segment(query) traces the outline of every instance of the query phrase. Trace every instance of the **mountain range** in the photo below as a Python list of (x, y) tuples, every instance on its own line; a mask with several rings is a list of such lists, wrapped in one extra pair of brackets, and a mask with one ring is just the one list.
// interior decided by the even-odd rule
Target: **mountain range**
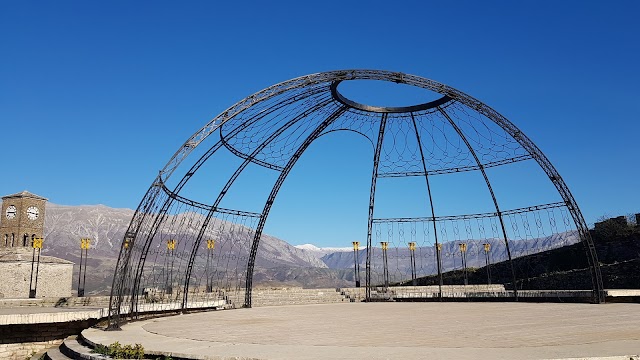
[[(109, 294), (114, 270), (123, 236), (134, 213), (131, 209), (112, 208), (102, 205), (67, 206), (48, 203), (46, 207), (43, 254), (58, 257), (80, 264), (80, 238), (91, 238), (91, 247), (87, 263), (88, 267), (85, 290), (87, 294)], [(275, 286), (336, 287), (353, 286), (354, 251), (351, 247), (321, 248), (311, 244), (293, 246), (278, 238), (263, 234), (257, 256), (253, 284)], [(549, 249), (577, 242), (576, 233), (564, 233), (540, 239), (510, 242), (513, 256), (524, 255), (528, 248)], [(468, 255), (467, 265), (471, 267), (484, 265), (484, 255), (481, 250), (482, 242), (492, 243), (491, 262), (506, 260), (506, 254), (496, 238), (482, 241), (469, 241)], [(410, 272), (409, 250), (403, 246), (388, 250), (388, 263), (392, 278), (405, 279)], [(435, 251), (433, 246), (416, 247), (416, 266), (419, 276), (435, 273)], [(460, 255), (457, 242), (443, 243), (442, 254), (442, 266), (444, 270), (460, 267)], [(372, 269), (374, 273), (381, 272), (383, 259), (379, 248), (373, 248)], [(366, 248), (358, 253), (362, 271), (366, 260)], [(76, 266), (74, 276), (77, 276), (78, 266)]]

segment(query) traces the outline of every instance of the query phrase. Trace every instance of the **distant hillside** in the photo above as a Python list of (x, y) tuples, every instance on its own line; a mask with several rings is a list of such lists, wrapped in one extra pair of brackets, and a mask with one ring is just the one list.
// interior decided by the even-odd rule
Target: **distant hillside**
[[(592, 284), (584, 247), (581, 242), (574, 244), (514, 259), (513, 263), (518, 281), (518, 289), (590, 289)], [(640, 228), (634, 224), (623, 224), (609, 223), (591, 231), (592, 236), (600, 265), (604, 289), (640, 289)], [(507, 260), (490, 265), (493, 283), (503, 283), (509, 288), (513, 288), (513, 283), (510, 267)], [(486, 267), (469, 268), (468, 280), (470, 284), (486, 284)], [(457, 270), (443, 273), (444, 284), (462, 284), (464, 279), (461, 271)], [(438, 276), (430, 275), (418, 279), (418, 285), (438, 285)]]
[[(534, 252), (538, 252), (556, 248), (576, 243), (578, 239), (577, 232), (572, 231), (541, 238), (513, 241), (509, 243), (511, 251), (513, 257), (523, 256)], [(468, 267), (479, 267), (485, 265), (483, 243), (491, 243), (490, 256), (493, 262), (499, 262), (507, 259), (506, 250), (502, 239), (485, 239), (481, 240), (467, 240)], [(410, 264), (409, 260), (410, 254), (407, 247), (394, 248), (388, 252), (389, 267), (401, 273), (410, 273)], [(354, 268), (354, 251), (329, 253), (321, 258), (330, 269), (339, 269)], [(460, 260), (458, 242), (451, 241), (442, 244), (442, 269), (445, 271), (460, 267)], [(417, 247), (415, 251), (416, 257), (416, 266), (420, 272), (433, 273), (436, 255), (434, 246), (427, 247)], [(377, 268), (382, 268), (381, 248), (374, 248), (372, 267)], [(361, 249), (359, 255), (360, 264), (366, 264), (366, 249)]]
[[(87, 237), (92, 239), (89, 255), (86, 292), (90, 294), (108, 294), (122, 239), (134, 211), (130, 209), (115, 209), (103, 205), (81, 206), (67, 206), (47, 204), (45, 220), (45, 245), (42, 254), (56, 256), (79, 264), (79, 239)], [(256, 263), (254, 281), (255, 285), (281, 285), (311, 287), (340, 287), (353, 285), (353, 270), (354, 254), (351, 248), (319, 248), (311, 244), (293, 246), (270, 235), (263, 235)], [(546, 250), (571, 245), (558, 250), (558, 254), (578, 247), (572, 246), (577, 240), (576, 233), (569, 232), (544, 238), (510, 242), (514, 256), (528, 259), (547, 255), (535, 255), (527, 257), (527, 249)], [(419, 275), (423, 276), (435, 273), (433, 266), (435, 256), (434, 247), (420, 247), (416, 250)], [(499, 246), (500, 240), (468, 240), (469, 254), (481, 254), (482, 243), (487, 241), (493, 244), (491, 252), (492, 262), (499, 262), (507, 258), (503, 246)], [(399, 248), (389, 252), (389, 262), (397, 274), (409, 274), (408, 248)], [(459, 267), (459, 253), (456, 242), (443, 243), (443, 254), (451, 254), (442, 258), (444, 272)], [(373, 269), (380, 269), (382, 265), (380, 250), (374, 248), (372, 263)], [(484, 264), (481, 256), (469, 256), (469, 267), (481, 268)], [(557, 259), (541, 257), (538, 263), (549, 261), (571, 264), (571, 256), (566, 260), (564, 254)], [(359, 257), (363, 272), (366, 259), (366, 250), (360, 250)], [(500, 273), (500, 264), (494, 264), (496, 275)], [(533, 279), (536, 275), (532, 273), (529, 277)], [(614, 257), (619, 255), (616, 249)], [(454, 278), (456, 272), (450, 272)], [(74, 277), (74, 286), (78, 283)]]
[[(43, 254), (59, 257), (79, 264), (80, 253), (79, 242), (81, 238), (92, 238), (89, 254), (86, 293), (105, 294), (109, 292), (121, 242), (134, 211), (129, 209), (115, 209), (103, 205), (81, 206), (65, 206), (48, 203), (46, 209), (44, 234), (46, 239)], [(260, 248), (256, 262), (255, 277), (257, 285), (261, 279), (268, 283), (279, 282), (297, 286), (329, 287), (346, 285), (347, 281), (343, 279), (340, 271), (329, 270), (325, 264), (314, 254), (295, 247), (277, 238), (264, 234), (261, 239)], [(320, 272), (307, 269), (325, 269)], [(76, 279), (74, 274), (74, 286), (76, 286)]]

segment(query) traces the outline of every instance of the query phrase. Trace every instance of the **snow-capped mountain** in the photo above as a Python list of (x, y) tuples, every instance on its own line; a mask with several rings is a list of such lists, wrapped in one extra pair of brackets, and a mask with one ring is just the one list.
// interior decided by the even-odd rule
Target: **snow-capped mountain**
[(294, 245), (295, 248), (303, 250), (307, 252), (311, 255), (316, 257), (319, 259), (329, 254), (336, 253), (347, 252), (351, 252), (354, 250), (349, 247), (318, 247), (312, 244), (305, 244), (301, 245)]

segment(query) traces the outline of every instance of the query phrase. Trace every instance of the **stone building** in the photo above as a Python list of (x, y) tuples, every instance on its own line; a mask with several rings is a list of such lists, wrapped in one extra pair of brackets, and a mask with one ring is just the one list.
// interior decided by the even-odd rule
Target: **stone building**
[(20, 248), (31, 248), (33, 239), (43, 237), (45, 204), (47, 199), (31, 193), (24, 191), (23, 192), (2, 197), (2, 214), (4, 214), (0, 223), (0, 247)]
[[(36, 297), (69, 297), (72, 293), (72, 279), (73, 263), (65, 260), (49, 256), (39, 256), (39, 249), (34, 248), (34, 240), (43, 238), (46, 198), (24, 191), (23, 192), (2, 197), (2, 212), (0, 218), (0, 273), (2, 277), (0, 284), (0, 298), (26, 298), (31, 296)], [(42, 243), (46, 247), (46, 238)]]

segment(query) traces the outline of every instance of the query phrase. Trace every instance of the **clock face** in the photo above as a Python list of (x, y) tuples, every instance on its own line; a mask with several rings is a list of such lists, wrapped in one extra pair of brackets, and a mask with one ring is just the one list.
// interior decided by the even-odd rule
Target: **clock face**
[(6, 218), (10, 220), (15, 218), (17, 213), (17, 210), (15, 206), (11, 205), (7, 207), (6, 212)]
[(27, 208), (27, 215), (30, 220), (35, 220), (37, 219), (39, 215), (39, 211), (37, 207), (33, 206)]

